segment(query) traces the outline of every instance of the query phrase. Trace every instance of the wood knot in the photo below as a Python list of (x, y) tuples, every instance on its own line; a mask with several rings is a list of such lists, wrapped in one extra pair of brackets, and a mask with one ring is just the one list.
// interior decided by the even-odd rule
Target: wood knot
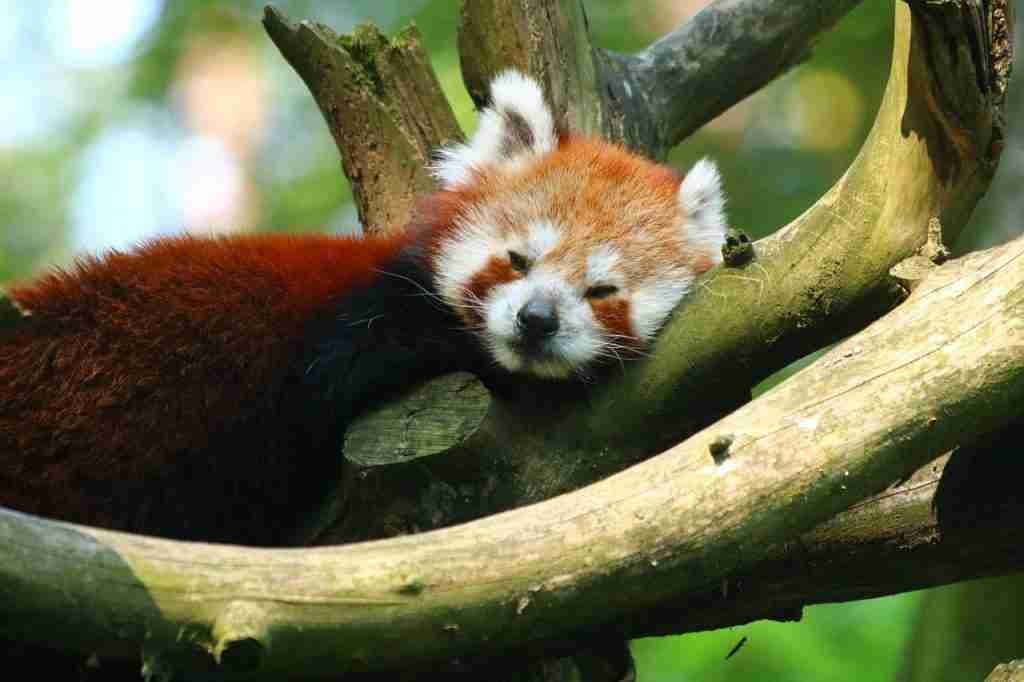
[(731, 228), (727, 232), (727, 236), (721, 248), (722, 253), (725, 264), (730, 267), (738, 267), (747, 263), (753, 259), (754, 255), (754, 248), (753, 243), (743, 230)]
[(729, 450), (735, 439), (734, 434), (720, 434), (709, 444), (709, 450), (712, 457), (717, 465), (721, 465), (729, 456)]
[(269, 649), (269, 636), (267, 626), (267, 614), (263, 607), (247, 602), (235, 601), (228, 604), (217, 617), (212, 630), (213, 642), (212, 652), (215, 660), (222, 669), (234, 673), (251, 673), (261, 668)]

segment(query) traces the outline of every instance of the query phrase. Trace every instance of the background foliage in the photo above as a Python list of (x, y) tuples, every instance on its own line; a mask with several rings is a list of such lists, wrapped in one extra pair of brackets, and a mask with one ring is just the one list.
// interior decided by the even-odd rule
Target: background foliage
[[(359, 227), (334, 145), (310, 95), (261, 31), (262, 0), (106, 0), (102, 11), (89, 0), (0, 0), (0, 219), (0, 284), (71, 260), (74, 254), (128, 246), (142, 239), (183, 230), (353, 231)], [(853, 604), (811, 607), (800, 624), (759, 623), (713, 633), (635, 642), (641, 682), (668, 680), (956, 680), (979, 679), (999, 661), (1024, 654), (1019, 625), (1024, 581), (1020, 576)], [(722, 165), (732, 222), (758, 237), (798, 216), (842, 174), (868, 131), (885, 82), (891, 27), (892, 0), (866, 1), (818, 45), (810, 61), (718, 118), (674, 151), (670, 161), (684, 167), (708, 153)], [(313, 18), (344, 32), (360, 21), (374, 21), (389, 31), (415, 20), (463, 127), (471, 130), (475, 113), (461, 83), (455, 46), (458, 4), (449, 0), (380, 0), (345, 3), (328, 0), (281, 0), (277, 5), (294, 18)], [(698, 10), (705, 0), (584, 1), (597, 44), (621, 51), (636, 51)], [(1024, 131), (1013, 128), (997, 181), (955, 251), (1001, 242), (1021, 231)], [(1014, 90), (1011, 121), (1024, 104)], [(743, 637), (746, 643), (730, 658), (725, 657)]]

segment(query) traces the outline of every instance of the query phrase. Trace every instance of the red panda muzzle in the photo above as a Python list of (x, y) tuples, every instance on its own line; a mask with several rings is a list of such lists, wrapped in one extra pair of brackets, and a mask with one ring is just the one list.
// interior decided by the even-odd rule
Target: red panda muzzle
[(548, 297), (538, 295), (530, 299), (519, 310), (516, 316), (517, 329), (526, 346), (535, 345), (544, 339), (554, 336), (559, 328), (559, 323), (557, 309), (553, 300)]

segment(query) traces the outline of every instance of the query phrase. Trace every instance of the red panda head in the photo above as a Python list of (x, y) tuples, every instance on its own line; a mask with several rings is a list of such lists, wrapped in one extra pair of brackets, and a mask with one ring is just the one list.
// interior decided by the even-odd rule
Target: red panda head
[(643, 350), (691, 285), (696, 276), (718, 263), (726, 226), (719, 175), (713, 163), (703, 159), (683, 178), (674, 171), (605, 141), (560, 134), (538, 84), (519, 73), (510, 70), (497, 77), (491, 85), (491, 105), (481, 112), (477, 131), (468, 142), (442, 149), (433, 170), (443, 188), (435, 200), (445, 224), (433, 251), (437, 291), (470, 327), (477, 330), (496, 362), (510, 370), (557, 378), (583, 372), (591, 363)]

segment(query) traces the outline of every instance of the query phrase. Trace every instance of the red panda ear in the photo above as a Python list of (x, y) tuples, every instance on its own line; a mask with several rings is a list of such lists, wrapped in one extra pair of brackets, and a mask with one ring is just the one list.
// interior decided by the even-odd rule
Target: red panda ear
[(439, 150), (432, 172), (444, 188), (449, 188), (469, 180), (476, 169), (488, 166), (513, 168), (529, 159), (555, 150), (559, 142), (552, 113), (545, 100), (542, 89), (537, 82), (517, 71), (509, 70), (497, 76), (491, 83), (491, 103), (480, 113), (477, 130), (468, 143), (449, 146)]
[(679, 201), (685, 216), (686, 242), (692, 247), (708, 255), (714, 265), (722, 261), (721, 247), (725, 240), (728, 227), (725, 211), (725, 197), (722, 189), (720, 175), (716, 166), (711, 160), (704, 158), (697, 162), (686, 175), (679, 188)]

